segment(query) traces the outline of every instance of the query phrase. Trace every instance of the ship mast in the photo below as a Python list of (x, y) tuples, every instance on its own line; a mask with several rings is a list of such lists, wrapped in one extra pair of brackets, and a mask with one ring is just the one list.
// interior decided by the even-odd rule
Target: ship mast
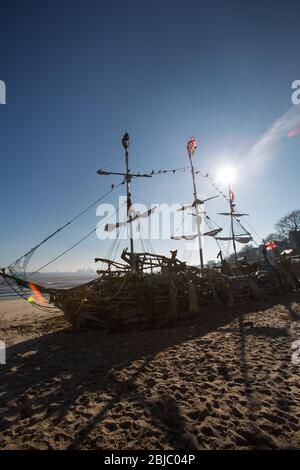
[(128, 149), (130, 141), (129, 135), (127, 131), (125, 133), (122, 140), (122, 144), (125, 150), (125, 163), (126, 169), (125, 178), (126, 184), (127, 206), (127, 216), (129, 221), (130, 233), (130, 253), (134, 253), (133, 231), (132, 224), (132, 213), (131, 190), (131, 176), (129, 172), (129, 156)]
[(234, 225), (234, 217), (233, 215), (234, 211), (233, 198), (233, 193), (231, 189), (230, 182), (229, 185), (229, 199), (230, 209), (231, 227), (231, 231), (232, 235), (233, 247), (235, 256), (236, 266), (238, 262), (237, 253), (235, 240)]
[[(199, 208), (201, 205), (204, 209), (204, 203), (209, 200), (219, 197), (218, 195), (207, 198), (203, 200), (198, 199), (196, 183), (195, 176), (196, 174), (193, 163), (192, 158), (197, 147), (197, 142), (195, 137), (191, 137), (187, 144), (187, 151), (189, 158), (190, 162), (192, 179), (193, 185), (193, 203), (189, 205), (181, 207), (181, 208), (177, 210), (183, 211), (189, 208), (195, 208), (195, 214), (196, 218), (197, 234), (173, 236), (171, 238), (174, 240), (181, 240), (179, 239), (192, 240), (198, 238), (199, 248), (199, 256), (201, 269), (205, 268), (204, 267), (203, 252), (202, 243), (202, 236), (209, 236), (215, 238), (218, 233), (222, 231), (220, 227), (212, 229), (212, 226), (208, 232), (201, 233), (201, 218)], [(208, 216), (205, 217), (210, 220)], [(204, 210), (202, 214), (205, 214)]]
[[(236, 267), (238, 264), (238, 259), (237, 255), (236, 242), (238, 242), (242, 244), (246, 244), (252, 240), (251, 234), (244, 228), (239, 219), (241, 217), (247, 216), (250, 214), (236, 212), (234, 200), (235, 200), (235, 196), (231, 188), (230, 181), (228, 187), (229, 195), (228, 199), (229, 203), (229, 208), (230, 208), (229, 212), (222, 212), (218, 214), (230, 217), (230, 228), (229, 237), (215, 237), (216, 240), (232, 242), (234, 253)], [(234, 223), (238, 224), (241, 230), (241, 233), (235, 233), (234, 227)]]
[(205, 268), (204, 267), (203, 258), (203, 252), (201, 236), (201, 226), (200, 228), (201, 221), (199, 211), (199, 201), (197, 197), (197, 192), (195, 178), (195, 172), (192, 160), (192, 154), (191, 156), (189, 152), (189, 158), (191, 166), (191, 171), (193, 183), (193, 189), (194, 201), (193, 205), (195, 205), (196, 219), (197, 230), (199, 247), (199, 253), (201, 269)]
[[(108, 230), (108, 226), (110, 225), (110, 230), (118, 228), (128, 223), (129, 223), (130, 237), (130, 253), (134, 253), (133, 231), (132, 224), (135, 220), (139, 218), (138, 216), (133, 216), (132, 208), (131, 191), (131, 184), (132, 178), (141, 177), (151, 178), (152, 175), (137, 173), (130, 173), (129, 164), (129, 154), (128, 150), (130, 141), (129, 133), (126, 131), (122, 139), (122, 144), (125, 150), (125, 173), (119, 172), (108, 172), (101, 169), (96, 172), (100, 175), (117, 175), (124, 176), (124, 182), (126, 182), (127, 211), (127, 216), (128, 220), (124, 223), (108, 224), (104, 230)], [(147, 211), (147, 213), (141, 215), (150, 215), (151, 211)]]

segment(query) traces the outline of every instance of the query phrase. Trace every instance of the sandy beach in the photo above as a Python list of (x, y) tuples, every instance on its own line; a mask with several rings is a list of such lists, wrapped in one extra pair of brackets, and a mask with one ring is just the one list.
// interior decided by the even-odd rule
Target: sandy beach
[(60, 313), (44, 313), (21, 300), (4, 300), (0, 302), (0, 339), (7, 343), (7, 364), (0, 366), (0, 449), (193, 449), (263, 449), (300, 448), (300, 366), (292, 363), (292, 342), (300, 338), (300, 294), (291, 294), (273, 299), (268, 303), (242, 306), (203, 313), (196, 318), (157, 330), (111, 333), (100, 331), (72, 331)]

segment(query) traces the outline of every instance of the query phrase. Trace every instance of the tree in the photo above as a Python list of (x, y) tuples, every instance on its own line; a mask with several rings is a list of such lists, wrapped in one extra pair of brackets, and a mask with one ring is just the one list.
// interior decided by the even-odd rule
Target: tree
[(285, 239), (284, 235), (280, 234), (276, 232), (274, 232), (264, 237), (264, 240), (265, 242), (270, 241), (283, 241)]
[[(281, 235), (287, 238), (289, 237), (289, 233), (292, 232), (296, 232), (300, 230), (300, 210), (295, 210), (283, 217), (277, 222), (275, 226), (275, 230)], [(299, 250), (300, 250), (300, 246), (299, 239), (298, 237), (294, 237), (295, 240)]]
[(300, 210), (296, 210), (283, 217), (276, 223), (275, 228), (278, 233), (281, 234), (286, 237), (288, 236), (290, 231), (296, 231), (300, 230)]
[[(237, 253), (238, 257), (239, 258), (246, 257), (248, 262), (252, 263), (258, 260), (260, 256), (260, 252), (258, 248), (256, 247), (251, 243), (251, 244), (243, 246)], [(226, 257), (227, 261), (232, 264), (235, 264), (235, 254), (233, 253)]]
[(250, 262), (256, 262), (260, 255), (258, 248), (254, 247), (252, 243), (248, 245), (243, 246), (239, 253), (240, 256), (246, 256), (249, 263)]

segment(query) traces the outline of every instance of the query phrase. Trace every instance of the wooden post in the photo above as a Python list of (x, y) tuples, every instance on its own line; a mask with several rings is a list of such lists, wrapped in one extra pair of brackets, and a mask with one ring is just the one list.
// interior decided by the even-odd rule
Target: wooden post
[(125, 160), (126, 172), (125, 176), (126, 182), (127, 204), (127, 214), (129, 222), (130, 230), (130, 252), (134, 254), (133, 232), (132, 225), (132, 221), (131, 204), (132, 206), (131, 197), (131, 192), (130, 188), (131, 182), (131, 176), (129, 172), (129, 158), (128, 149), (130, 141), (129, 136), (130, 135), (126, 132), (123, 137), (122, 142), (123, 145), (125, 149)]

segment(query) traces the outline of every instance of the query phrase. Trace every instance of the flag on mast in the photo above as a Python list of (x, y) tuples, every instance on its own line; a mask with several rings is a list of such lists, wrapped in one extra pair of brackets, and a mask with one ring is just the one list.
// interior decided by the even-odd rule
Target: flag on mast
[(190, 159), (192, 157), (194, 153), (198, 146), (197, 141), (195, 137), (191, 137), (189, 141), (188, 142), (187, 147), (187, 151)]
[(272, 240), (268, 241), (265, 245), (266, 249), (269, 250), (273, 250), (277, 248), (279, 246)]

